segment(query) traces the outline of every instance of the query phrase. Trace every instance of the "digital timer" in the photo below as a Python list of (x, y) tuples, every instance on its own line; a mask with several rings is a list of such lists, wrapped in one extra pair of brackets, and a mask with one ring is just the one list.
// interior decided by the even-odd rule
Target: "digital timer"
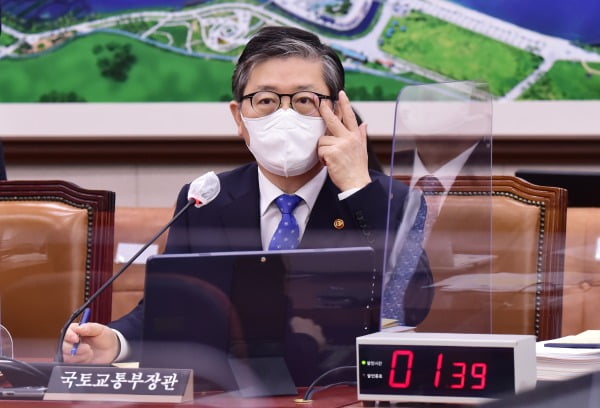
[(536, 383), (536, 368), (535, 337), (526, 335), (464, 334), (451, 333), (379, 332), (357, 338), (357, 371), (358, 399), (364, 401), (464, 403), (480, 403), (533, 388)]

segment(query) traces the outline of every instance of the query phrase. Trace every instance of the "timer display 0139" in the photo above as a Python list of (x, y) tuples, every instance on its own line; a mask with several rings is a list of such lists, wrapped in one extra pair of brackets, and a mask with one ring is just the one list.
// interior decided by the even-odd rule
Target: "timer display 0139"
[(516, 393), (535, 386), (536, 377), (535, 366), (535, 340), (534, 336), (512, 335), (496, 335), (441, 333), (376, 333), (357, 338), (358, 392), (360, 400), (436, 402), (477, 403)]

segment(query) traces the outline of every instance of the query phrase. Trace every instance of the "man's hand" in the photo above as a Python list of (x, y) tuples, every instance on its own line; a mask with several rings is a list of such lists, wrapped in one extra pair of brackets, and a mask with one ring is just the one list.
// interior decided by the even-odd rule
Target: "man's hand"
[(318, 144), (318, 155), (323, 164), (327, 166), (329, 175), (334, 183), (342, 192), (355, 188), (362, 188), (371, 182), (368, 169), (368, 158), (366, 144), (366, 124), (358, 125), (349, 100), (344, 91), (340, 90), (338, 104), (341, 114), (341, 120), (334, 113), (327, 104), (321, 103), (320, 113), (326, 124), (329, 133), (321, 137)]
[[(64, 362), (73, 363), (109, 364), (117, 357), (119, 350), (119, 341), (116, 334), (109, 327), (96, 323), (87, 323), (80, 325), (74, 322), (68, 328), (62, 348)], [(71, 355), (72, 347), (78, 342), (80, 342), (75, 356)]]

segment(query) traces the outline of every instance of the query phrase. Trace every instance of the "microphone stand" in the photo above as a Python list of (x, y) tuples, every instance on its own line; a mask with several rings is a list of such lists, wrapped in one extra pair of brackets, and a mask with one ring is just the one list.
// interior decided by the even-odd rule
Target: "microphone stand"
[(127, 262), (118, 272), (113, 275), (92, 294), (79, 308), (74, 311), (62, 328), (60, 333), (59, 340), (55, 357), (55, 361), (59, 363), (64, 363), (62, 348), (66, 332), (71, 324), (97, 297), (121, 275), (141, 254), (165, 232), (190, 206), (196, 203), (196, 198), (189, 198), (187, 204), (153, 237), (140, 249)]

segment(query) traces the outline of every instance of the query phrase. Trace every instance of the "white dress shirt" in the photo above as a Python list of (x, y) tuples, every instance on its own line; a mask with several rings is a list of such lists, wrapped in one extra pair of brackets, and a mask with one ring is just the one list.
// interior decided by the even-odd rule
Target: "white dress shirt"
[[(263, 250), (268, 250), (269, 244), (274, 233), (281, 219), (281, 213), (274, 201), (278, 197), (284, 192), (268, 180), (259, 167), (258, 178), (260, 197), (260, 214), (261, 236), (262, 246)], [(320, 191), (327, 177), (327, 169), (324, 167), (319, 173), (294, 193), (302, 199), (294, 210), (293, 214), (299, 226), (299, 237), (301, 241), (311, 212), (314, 206)]]
[(451, 160), (446, 163), (433, 173), (432, 173), (425, 167), (416, 150), (415, 151), (413, 170), (410, 187), (414, 188), (419, 179), (425, 176), (433, 176), (437, 178), (444, 188), (444, 193), (448, 192), (452, 186), (458, 174), (460, 173), (466, 162), (476, 147), (477, 143), (474, 144), (474, 145), (467, 149)]

